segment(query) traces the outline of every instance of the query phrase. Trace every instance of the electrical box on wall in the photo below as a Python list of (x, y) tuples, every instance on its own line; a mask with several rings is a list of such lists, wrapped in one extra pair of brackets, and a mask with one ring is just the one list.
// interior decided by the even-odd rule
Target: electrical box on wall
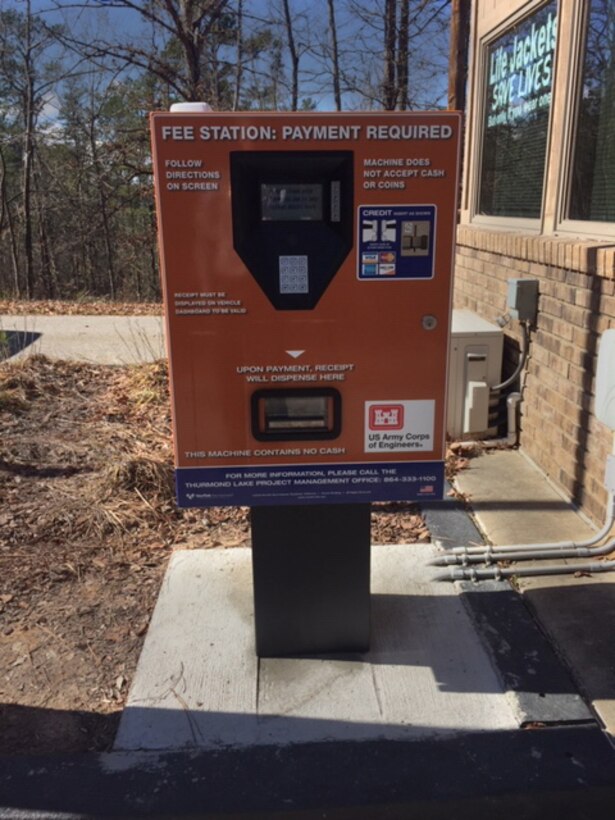
[(163, 287), (171, 380), (178, 503), (183, 506), (355, 503), (385, 500), (443, 497), (446, 374), (457, 192), (460, 116), (454, 112), (318, 113), (178, 113), (152, 114), (152, 134)]
[(507, 309), (511, 318), (516, 320), (534, 322), (536, 318), (538, 303), (538, 280), (532, 279), (520, 279), (514, 278), (507, 281)]
[(451, 340), (449, 367), (447, 414), (447, 434), (454, 439), (466, 436), (484, 437), (496, 433), (495, 429), (490, 428), (490, 386), (499, 383), (501, 378), (503, 347), (503, 333), (501, 328), (468, 310), (454, 310), (452, 317)]

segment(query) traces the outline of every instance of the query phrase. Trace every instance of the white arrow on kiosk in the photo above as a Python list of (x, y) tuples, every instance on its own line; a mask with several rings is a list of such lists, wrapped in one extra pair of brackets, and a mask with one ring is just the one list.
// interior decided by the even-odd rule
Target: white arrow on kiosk
[(296, 359), (300, 357), (305, 351), (306, 350), (286, 350), (288, 351), (284, 351), (294, 359)]

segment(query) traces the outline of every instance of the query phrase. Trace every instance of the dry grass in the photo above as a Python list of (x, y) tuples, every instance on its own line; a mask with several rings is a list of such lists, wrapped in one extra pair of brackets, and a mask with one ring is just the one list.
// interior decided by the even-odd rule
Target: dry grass
[(168, 402), (168, 369), (166, 361), (156, 361), (148, 364), (129, 369), (126, 381), (125, 389), (130, 400), (138, 407), (153, 404), (161, 405)]
[(26, 364), (20, 363), (6, 363), (3, 370), (0, 374), (0, 412), (17, 413), (27, 410), (30, 402), (41, 394), (41, 385), (35, 370)]
[(103, 483), (106, 497), (112, 497), (121, 491), (129, 492), (133, 491), (138, 493), (142, 496), (154, 496), (158, 499), (168, 502), (174, 498), (174, 475), (172, 465), (165, 461), (145, 456), (126, 458), (106, 468), (103, 475)]
[(15, 389), (6, 389), (0, 388), (0, 412), (18, 413), (26, 410), (28, 406), (28, 403), (24, 395), (19, 391)]
[(81, 300), (64, 301), (60, 300), (36, 300), (28, 301), (5, 299), (0, 299), (0, 314), (21, 315), (128, 315), (132, 316), (143, 315), (161, 315), (163, 306), (158, 302), (116, 302), (108, 300), (99, 300), (92, 298), (85, 298)]
[[(249, 546), (251, 538), (248, 508), (177, 509), (174, 499), (173, 467), (166, 363), (161, 362), (140, 366), (111, 367), (49, 360), (35, 355), (18, 363), (0, 363), (0, 458), (0, 668), (0, 703), (21, 707), (11, 715), (0, 708), (0, 730), (4, 751), (38, 752), (106, 748), (113, 734), (107, 721), (103, 731), (79, 716), (115, 714), (124, 702), (168, 557), (173, 549)], [(374, 543), (412, 542), (430, 537), (417, 508), (409, 504), (373, 505), (372, 522)], [(70, 715), (72, 719), (42, 737), (39, 726), (25, 727), (17, 716), (28, 706), (33, 714)]]

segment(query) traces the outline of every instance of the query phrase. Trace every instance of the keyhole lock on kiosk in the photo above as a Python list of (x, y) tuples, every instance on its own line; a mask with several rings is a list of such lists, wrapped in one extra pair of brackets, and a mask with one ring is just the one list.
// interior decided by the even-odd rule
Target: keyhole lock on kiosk
[(161, 264), (171, 382), (177, 494), (180, 507), (251, 506), (256, 640), (259, 655), (366, 650), (369, 642), (370, 503), (374, 501), (441, 499), (444, 490), (445, 395), (456, 204), (460, 119), (457, 113), (222, 113), (190, 111), (152, 114), (152, 135)]

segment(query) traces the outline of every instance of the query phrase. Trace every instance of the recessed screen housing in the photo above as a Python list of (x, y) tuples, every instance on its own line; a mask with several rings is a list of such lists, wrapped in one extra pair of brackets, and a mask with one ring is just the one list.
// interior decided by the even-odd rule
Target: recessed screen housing
[(233, 247), (276, 309), (283, 310), (309, 310), (315, 307), (352, 248), (353, 240), (353, 153), (349, 151), (230, 152), (233, 231)]

